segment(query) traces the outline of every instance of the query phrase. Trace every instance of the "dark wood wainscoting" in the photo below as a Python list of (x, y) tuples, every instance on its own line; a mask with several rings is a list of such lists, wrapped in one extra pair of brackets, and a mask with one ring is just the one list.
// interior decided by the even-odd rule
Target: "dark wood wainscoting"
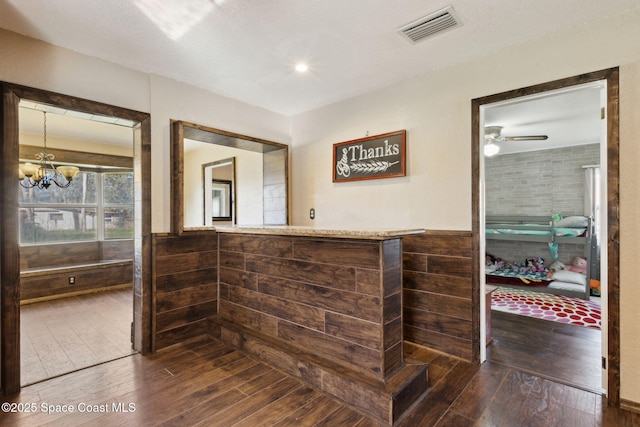
[(211, 231), (185, 233), (178, 235), (168, 235), (154, 234), (152, 240), (153, 274), (153, 284), (155, 291), (155, 314), (154, 318), (155, 348), (157, 350), (207, 332), (207, 318), (216, 314), (218, 297), (217, 280), (217, 269), (218, 259), (216, 233)]
[(472, 280), (472, 248), (471, 233), (464, 231), (429, 231), (423, 234), (407, 236), (403, 240), (404, 339), (411, 342), (469, 360), (473, 359)]
[[(423, 234), (407, 236), (403, 239), (403, 305), (404, 340), (472, 361), (473, 348), (471, 266), (471, 233), (466, 231), (429, 231)], [(154, 234), (154, 281), (156, 293), (156, 350), (206, 331), (204, 319), (217, 313), (217, 245), (215, 232), (202, 231), (185, 233), (181, 235), (165, 234)], [(250, 294), (256, 285), (252, 283), (252, 276), (245, 273), (235, 278), (231, 283), (243, 283), (234, 288), (233, 304), (224, 304), (224, 310), (233, 309), (236, 316), (245, 308), (237, 303), (239, 295)], [(228, 282), (236, 271), (234, 253), (223, 250), (221, 254), (222, 270), (226, 278), (223, 282), (224, 301), (230, 300)], [(368, 267), (359, 269), (360, 292), (365, 292), (362, 298), (352, 302), (352, 308), (361, 306), (368, 299), (364, 285), (367, 274), (373, 271)], [(300, 310), (289, 307), (284, 310), (288, 317), (300, 312), (310, 319), (316, 311)], [(345, 304), (349, 298), (332, 298), (335, 304)], [(270, 256), (276, 255), (279, 248), (268, 246)], [(305, 270), (299, 268), (295, 273), (298, 281)], [(258, 321), (254, 327), (267, 327)], [(253, 255), (254, 262), (258, 262), (259, 256)], [(259, 246), (257, 240), (249, 239)], [(332, 271), (331, 276), (340, 272)], [(348, 254), (353, 258), (358, 254)], [(255, 313), (253, 308), (247, 313)]]
[[(79, 294), (133, 283), (133, 240), (113, 240), (111, 241), (94, 241), (70, 243), (60, 243), (41, 245), (26, 245), (20, 247), (20, 301), (45, 299)], [(51, 254), (56, 256), (47, 256)]]
[(371, 240), (322, 238), (297, 236), (268, 236), (219, 232), (220, 267), (220, 317), (212, 320), (212, 329), (222, 341), (246, 351), (367, 413), (383, 425), (392, 425), (427, 389), (426, 364), (403, 360), (401, 292), (401, 240), (397, 238), (383, 241)]

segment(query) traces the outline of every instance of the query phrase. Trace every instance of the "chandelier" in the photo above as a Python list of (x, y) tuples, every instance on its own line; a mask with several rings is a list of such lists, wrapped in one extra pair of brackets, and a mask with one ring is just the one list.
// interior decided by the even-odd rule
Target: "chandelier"
[(52, 183), (61, 188), (68, 188), (72, 180), (79, 171), (79, 167), (62, 165), (55, 167), (52, 162), (55, 158), (54, 154), (47, 153), (46, 136), (47, 138), (46, 119), (46, 112), (44, 112), (44, 134), (43, 151), (34, 155), (38, 162), (37, 164), (26, 162), (19, 165), (19, 173), (20, 185), (26, 188), (32, 188), (34, 187), (47, 189)]

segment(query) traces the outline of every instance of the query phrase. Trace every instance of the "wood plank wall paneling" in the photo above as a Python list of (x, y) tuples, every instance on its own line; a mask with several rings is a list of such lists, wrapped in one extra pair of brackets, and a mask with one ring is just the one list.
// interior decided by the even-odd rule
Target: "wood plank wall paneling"
[[(20, 300), (22, 301), (39, 298), (46, 298), (60, 296), (66, 294), (73, 294), (123, 285), (131, 285), (133, 281), (133, 261), (99, 263), (61, 269), (48, 269), (25, 273), (21, 273), (20, 282)], [(70, 285), (69, 280), (70, 276), (74, 277), (74, 283)]]
[(211, 231), (185, 233), (178, 235), (168, 235), (154, 234), (152, 239), (153, 265), (153, 282), (155, 290), (155, 350), (159, 349), (195, 336), (207, 333), (207, 319), (217, 313), (218, 293), (218, 257), (216, 232)]
[(106, 241), (95, 241), (68, 243), (57, 243), (42, 245), (25, 245), (20, 247), (20, 265), (21, 271), (33, 269), (53, 268), (64, 266), (78, 265), (95, 263), (107, 260), (133, 260), (133, 240), (108, 240)]
[(470, 232), (442, 231), (430, 231), (424, 234), (408, 236), (403, 239), (403, 292), (404, 336), (405, 340), (469, 360), (473, 359), (472, 314), (472, 244)]
[[(21, 267), (20, 284), (20, 301), (41, 298), (45, 298), (88, 291), (133, 283), (133, 240), (114, 240), (112, 241), (97, 241), (25, 246), (20, 246), (20, 263)], [(74, 283), (70, 283), (69, 277), (74, 277)]]
[[(89, 241), (91, 242), (63, 243), (44, 245), (20, 246), (20, 265), (21, 271), (67, 265), (99, 262), (100, 258), (100, 242), (96, 241)], [(54, 256), (49, 255), (54, 254)]]
[(113, 260), (134, 259), (134, 240), (107, 240), (101, 242), (101, 260)]
[[(382, 378), (402, 364), (402, 352), (395, 349), (384, 359), (390, 347), (401, 347), (401, 334), (396, 325), (401, 316), (400, 301), (400, 272), (401, 246), (399, 241), (353, 241), (342, 239), (250, 235), (219, 233), (221, 299), (220, 304), (220, 315), (227, 320), (250, 328), (306, 351), (312, 349), (330, 362), (374, 378)], [(396, 262), (382, 271), (383, 253), (391, 259), (395, 256)], [(387, 319), (382, 318), (383, 309), (395, 312)]]
[(219, 233), (220, 287), (219, 316), (211, 320), (210, 333), (225, 342), (257, 356), (284, 371), (364, 411), (383, 425), (393, 425), (402, 415), (427, 389), (427, 365), (420, 363), (405, 363), (403, 355), (402, 300), (402, 242), (398, 238), (385, 241)]
[[(220, 233), (220, 314), (224, 317), (248, 326), (263, 333), (289, 340), (302, 347), (309, 345), (306, 340), (323, 339), (342, 345), (338, 350), (332, 346), (330, 358), (335, 362), (352, 367), (353, 361), (348, 353), (361, 348), (364, 354), (384, 348), (381, 365), (395, 366), (402, 363), (398, 346), (389, 340), (401, 324), (405, 340), (469, 360), (472, 356), (471, 237), (469, 232), (431, 231), (423, 234), (404, 237), (402, 245), (381, 247), (376, 243), (363, 246), (356, 242), (333, 239), (298, 239), (276, 236), (254, 236)], [(156, 289), (156, 320), (158, 344), (164, 346), (202, 331), (198, 316), (204, 312), (188, 308), (195, 304), (211, 302), (212, 285), (217, 274), (215, 239), (208, 233), (193, 236), (189, 233), (179, 237), (159, 236), (156, 240), (154, 278)], [(381, 272), (379, 256), (391, 254), (402, 249), (403, 271), (401, 280), (392, 265), (387, 260), (385, 270)], [(376, 330), (383, 341), (371, 341), (380, 318), (381, 304), (385, 305), (384, 313), (394, 313), (393, 307), (401, 307), (404, 319), (384, 318), (384, 327)], [(293, 330), (291, 324), (311, 330), (304, 338), (288, 334)], [(367, 368), (353, 367), (370, 375), (383, 375), (371, 366)], [(381, 273), (386, 295), (384, 301), (380, 300)], [(344, 322), (351, 322), (352, 331), (346, 331)], [(280, 320), (285, 327), (280, 331), (277, 324)], [(402, 284), (403, 292), (395, 292)]]

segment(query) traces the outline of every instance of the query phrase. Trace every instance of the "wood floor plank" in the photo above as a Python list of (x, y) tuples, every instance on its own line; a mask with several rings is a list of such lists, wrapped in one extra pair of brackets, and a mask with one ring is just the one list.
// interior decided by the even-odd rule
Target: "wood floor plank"
[(251, 396), (240, 400), (231, 406), (215, 414), (208, 417), (196, 425), (208, 426), (213, 425), (230, 426), (238, 422), (251, 415), (265, 406), (269, 405), (294, 390), (302, 387), (298, 381), (292, 378), (286, 378), (256, 393)]
[(356, 427), (383, 427), (380, 423), (370, 419), (365, 416), (353, 426)]
[(238, 389), (249, 396), (264, 389), (270, 385), (282, 380), (286, 377), (284, 374), (280, 372), (275, 370), (271, 370), (264, 375), (256, 378), (238, 387)]
[[(127, 417), (126, 423), (118, 423), (123, 426), (137, 426), (145, 423), (150, 415), (156, 425), (165, 422), (170, 424), (179, 420), (185, 423), (187, 418), (196, 418), (203, 414), (209, 414), (210, 409), (206, 409), (209, 401), (218, 400), (221, 395), (223, 400), (236, 395), (240, 400), (244, 395), (238, 395), (236, 387), (246, 381), (248, 377), (253, 377), (258, 371), (259, 365), (255, 364), (251, 367), (238, 373), (208, 381), (204, 377), (201, 384), (193, 381), (174, 383), (180, 379), (176, 378), (169, 380), (173, 383), (160, 392), (152, 393), (146, 401), (132, 396), (123, 400), (131, 402), (143, 402), (137, 406), (136, 415)], [(194, 414), (176, 416), (176, 414), (183, 414), (194, 411)], [(110, 425), (110, 423), (102, 424), (104, 420), (100, 420), (102, 425)], [(244, 379), (242, 374), (247, 375)]]
[(350, 408), (343, 406), (338, 409), (330, 414), (325, 418), (321, 421), (316, 424), (317, 427), (354, 426), (361, 421), (364, 417), (360, 414)]
[(130, 325), (133, 317), (132, 290), (128, 289), (115, 290), (21, 305), (21, 336), (29, 337), (31, 345), (21, 346), (21, 383), (25, 385), (135, 353), (130, 344)]
[(23, 384), (29, 384), (34, 383), (44, 378), (47, 378), (47, 373), (33, 345), (30, 336), (27, 334), (21, 334), (20, 341), (22, 358), (21, 362), (23, 367), (21, 370), (21, 380)]
[(478, 372), (469, 383), (449, 409), (449, 411), (470, 420), (479, 419), (486, 407), (492, 400), (495, 392), (503, 381), (508, 372), (508, 369), (500, 366), (492, 366), (486, 363)]
[(250, 416), (233, 425), (240, 427), (270, 427), (288, 415), (304, 405), (308, 401), (314, 399), (320, 393), (308, 387), (301, 386), (270, 405), (266, 406), (255, 412)]
[(451, 412), (447, 412), (435, 425), (437, 427), (471, 427), (476, 425), (476, 422), (455, 413)]
[(407, 427), (422, 426), (433, 426), (447, 411), (447, 410), (478, 372), (479, 367), (467, 362), (452, 358), (455, 363), (450, 363), (452, 367), (444, 378), (434, 384), (431, 384), (429, 390), (426, 395), (416, 406), (414, 411), (408, 414), (399, 422), (399, 426)]
[[(18, 414), (0, 413), (0, 426), (74, 426), (115, 425), (122, 426), (157, 425), (174, 425), (187, 426), (202, 425), (222, 427), (251, 425), (255, 419), (265, 425), (288, 426), (341, 426), (378, 427), (377, 423), (326, 395), (309, 389), (294, 379), (288, 378), (261, 390), (256, 387), (273, 369), (236, 351), (219, 355), (220, 347), (216, 341), (210, 346), (203, 340), (180, 344), (162, 351), (152, 357), (144, 357), (138, 354), (26, 387), (12, 401), (77, 405), (81, 402), (98, 405), (108, 403), (135, 404), (135, 412), (32, 414)], [(640, 426), (640, 415), (607, 406), (599, 395), (574, 388), (491, 363), (478, 367), (451, 357), (447, 363), (440, 354), (439, 366), (452, 366), (437, 382), (433, 383), (427, 395), (405, 419), (401, 420), (400, 426), (466, 427), (470, 419), (460, 413), (476, 417), (481, 404), (486, 405), (481, 415), (473, 420), (475, 425), (564, 426)], [(177, 354), (193, 355), (198, 348), (209, 348), (210, 364), (204, 363), (194, 370), (185, 369), (178, 375), (170, 375), (163, 367), (164, 362), (177, 363)], [(237, 389), (248, 383), (253, 394), (249, 396)], [(235, 352), (240, 358), (229, 358)]]
[(274, 425), (274, 427), (310, 427), (315, 425), (331, 414), (341, 406), (336, 400), (324, 395), (320, 395), (315, 399), (311, 400), (305, 405), (287, 416)]
[[(211, 419), (218, 413), (223, 411), (227, 408), (240, 402), (246, 397), (243, 393), (236, 389), (231, 390), (218, 396), (213, 400), (205, 402), (161, 424), (163, 426), (175, 426), (179, 427), (195, 425), (199, 423), (203, 425), (216, 425), (217, 421)], [(206, 420), (201, 422), (198, 420)], [(218, 425), (226, 425), (221, 423)]]
[(206, 372), (213, 366), (221, 366), (225, 363), (230, 363), (245, 358), (239, 351), (228, 351), (229, 349), (222, 348), (218, 351), (203, 355), (198, 355), (194, 353), (195, 357), (191, 357), (186, 360), (182, 361), (178, 359), (176, 360), (166, 361), (160, 365), (164, 369), (174, 375), (181, 375), (193, 377), (198, 375), (201, 372)]
[[(111, 412), (37, 413), (0, 413), (0, 426), (121, 426), (160, 425), (238, 427), (261, 425), (279, 426), (381, 427), (379, 423), (269, 366), (206, 336), (201, 336), (173, 345), (149, 356), (136, 354), (24, 387), (20, 394), (4, 400), (35, 404), (100, 405), (107, 405)], [(397, 427), (448, 426), (464, 427), (474, 425), (564, 427), (578, 425), (587, 427), (640, 426), (640, 415), (609, 406), (599, 394), (582, 390), (510, 367), (490, 362), (477, 366), (429, 349), (414, 346), (407, 353), (408, 357), (429, 362), (429, 391), (399, 423)], [(84, 304), (93, 311), (101, 298), (93, 294), (89, 303), (79, 298), (61, 303), (48, 302), (40, 312), (32, 311), (24, 323), (33, 329), (21, 337), (24, 349), (36, 338), (49, 334), (46, 328), (64, 320), (73, 318), (73, 304)], [(582, 331), (556, 332), (556, 336), (564, 335), (582, 340), (587, 334)], [(73, 344), (73, 337), (57, 338), (65, 346)], [(134, 412), (115, 411), (127, 408), (134, 404)], [(109, 302), (122, 298), (112, 293)]]
[(78, 334), (77, 334), (70, 328), (68, 323), (64, 321), (51, 321), (48, 325), (51, 335), (56, 341), (68, 359), (75, 369), (79, 369), (84, 367), (93, 365), (102, 362), (101, 358), (90, 348), (85, 343)]
[(537, 375), (598, 392), (603, 391), (601, 385), (601, 334), (599, 330), (538, 319), (492, 310), (492, 330), (493, 342), (487, 348), (487, 359), (499, 363)]
[(559, 426), (571, 424), (588, 427), (593, 426), (595, 421), (592, 413), (581, 411), (575, 408), (568, 406), (563, 403), (563, 395), (565, 386), (548, 381), (539, 379), (534, 386), (522, 405), (522, 410), (520, 411), (519, 424), (526, 423), (533, 426)]
[(182, 376), (170, 376), (155, 380), (151, 379), (147, 381), (143, 379), (130, 391), (118, 397), (119, 401), (124, 403), (135, 402), (141, 402), (135, 416), (128, 417), (129, 424), (144, 423), (143, 415), (150, 412), (157, 421), (165, 421), (175, 417), (176, 413), (180, 413), (188, 410), (219, 395), (229, 392), (240, 384), (246, 382), (247, 378), (243, 378), (243, 372), (249, 371), (248, 377), (252, 378), (259, 371), (257, 363), (244, 356), (239, 360), (243, 365), (237, 364), (233, 367), (229, 366), (235, 362), (225, 363), (221, 362), (219, 368), (213, 368), (210, 372), (196, 377)]
[(509, 426), (517, 426), (522, 417), (523, 406), (536, 378), (518, 371), (509, 369), (495, 393), (479, 419), (484, 425)]
[(84, 324), (73, 324), (69, 326), (80, 338), (91, 351), (98, 355), (102, 355), (106, 360), (118, 358), (123, 354), (110, 340), (106, 339), (101, 330), (93, 325)]
[(77, 369), (72, 362), (67, 356), (60, 345), (56, 340), (54, 336), (50, 334), (48, 337), (38, 337), (38, 341), (33, 342), (33, 348), (35, 349), (48, 377), (53, 377), (64, 373), (73, 371)]

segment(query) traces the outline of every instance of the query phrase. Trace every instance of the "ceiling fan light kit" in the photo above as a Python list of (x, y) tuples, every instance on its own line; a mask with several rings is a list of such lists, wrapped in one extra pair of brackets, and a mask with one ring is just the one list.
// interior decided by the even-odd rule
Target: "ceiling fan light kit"
[(492, 143), (485, 143), (484, 148), (484, 155), (488, 157), (491, 157), (495, 155), (500, 151), (500, 147), (496, 144), (491, 142)]
[(497, 143), (502, 142), (531, 141), (542, 141), (548, 139), (548, 135), (528, 135), (506, 136), (501, 135), (503, 127), (501, 126), (486, 126), (484, 129), (484, 138), (485, 142), (484, 147), (484, 155), (488, 157), (495, 155), (501, 150)]

